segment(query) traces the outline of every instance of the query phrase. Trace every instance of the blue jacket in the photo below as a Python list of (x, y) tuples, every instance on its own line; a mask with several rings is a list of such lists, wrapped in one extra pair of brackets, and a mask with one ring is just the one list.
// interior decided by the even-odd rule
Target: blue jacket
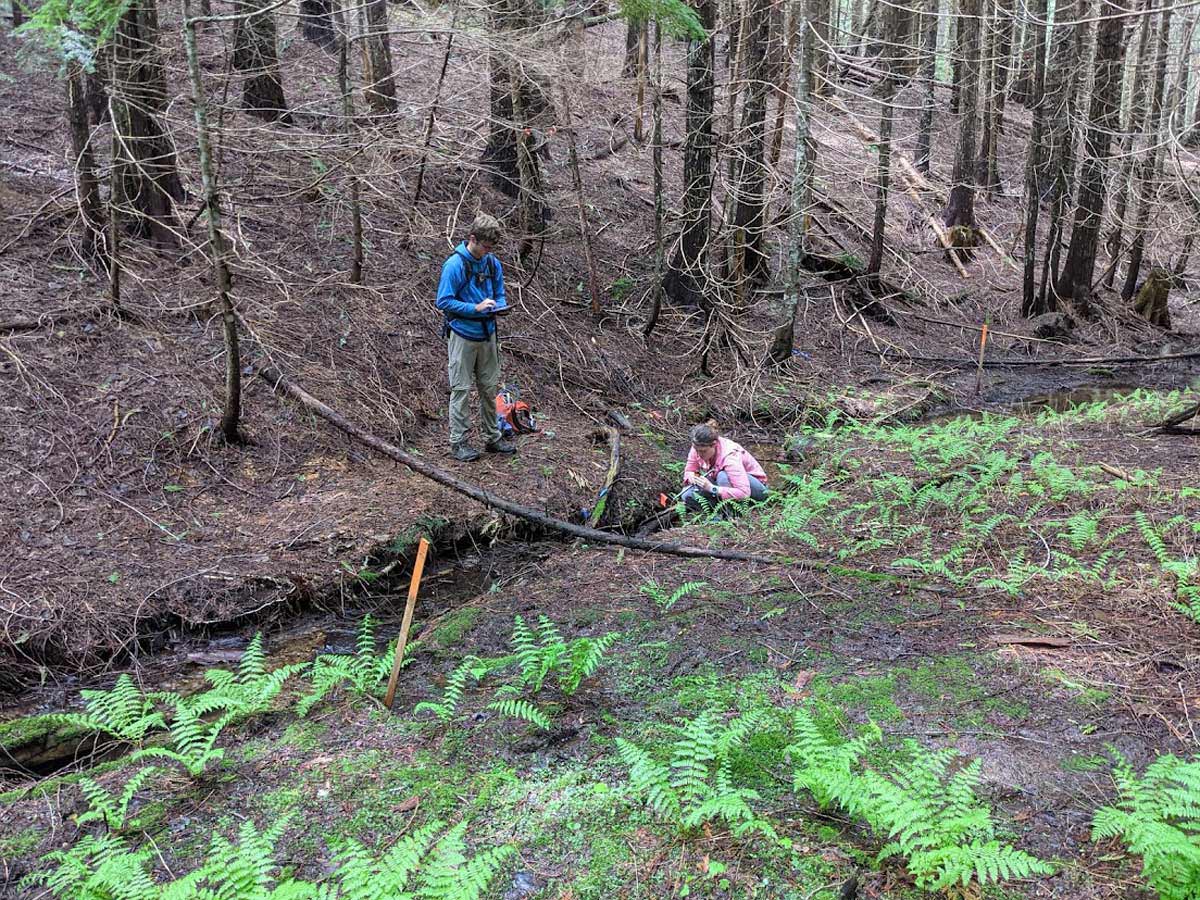
[(448, 327), (466, 340), (483, 341), (496, 333), (495, 315), (488, 313), (477, 313), (474, 306), (491, 297), (499, 309), (507, 305), (502, 268), (498, 259), (492, 254), (488, 254), (478, 261), (470, 254), (464, 241), (443, 264), (435, 306), (445, 314)]

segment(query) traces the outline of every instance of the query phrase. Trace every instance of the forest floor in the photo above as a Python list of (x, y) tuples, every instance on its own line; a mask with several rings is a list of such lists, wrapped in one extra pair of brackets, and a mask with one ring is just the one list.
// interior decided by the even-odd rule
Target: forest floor
[[(832, 897), (857, 872), (862, 896), (902, 896), (913, 889), (902, 865), (874, 861), (883, 840), (793, 788), (788, 746), (795, 709), (815, 709), (844, 732), (873, 719), (883, 730), (874, 763), (905, 759), (905, 737), (977, 757), (1002, 838), (1057, 864), (1057, 875), (1015, 883), (996, 896), (1120, 897), (1137, 890), (1137, 865), (1113, 844), (1089, 841), (1090, 815), (1113, 796), (1110, 745), (1140, 768), (1158, 753), (1195, 751), (1200, 679), (1195, 622), (1171, 604), (1196, 600), (1200, 452), (1194, 439), (1145, 430), (1185, 402), (1197, 374), (1185, 364), (1054, 366), (1060, 356), (1150, 355), (1195, 348), (1200, 312), (1191, 278), (1172, 298), (1173, 332), (1138, 324), (1107, 291), (1099, 320), (1079, 323), (1066, 346), (1037, 340), (1020, 316), (1015, 262), (982, 250), (960, 279), (921, 223), (937, 193), (894, 194), (885, 275), (907, 293), (889, 299), (892, 323), (857, 317), (842, 285), (809, 284), (793, 362), (781, 371), (697, 373), (698, 315), (669, 307), (652, 344), (637, 333), (652, 272), (649, 148), (606, 152), (630, 115), (631, 84), (610, 74), (623, 34), (612, 26), (589, 30), (580, 134), (607, 312), (598, 322), (587, 313), (565, 152), (544, 163), (555, 215), (537, 272), (514, 269), (516, 315), (505, 322), (506, 373), (537, 406), (542, 433), (522, 440), (519, 456), (452, 470), (509, 498), (572, 520), (593, 504), (609, 460), (601, 424), (614, 407), (633, 421), (605, 525), (628, 527), (677, 485), (690, 424), (711, 416), (768, 464), (776, 499), (746, 516), (673, 530), (670, 539), (780, 555), (792, 563), (747, 565), (518, 541), (511, 523), (370, 453), (247, 378), (245, 447), (223, 447), (213, 436), (222, 382), (219, 326), (205, 310), (207, 267), (131, 244), (124, 304), (135, 319), (117, 319), (66, 238), (75, 216), (56, 83), (0, 33), (0, 107), (11, 126), (1, 137), (0, 357), (4, 632), (0, 688), (10, 692), (0, 743), (11, 757), (0, 829), (0, 892), (11, 892), (47, 851), (79, 843), (80, 770), (112, 789), (137, 769), (124, 750), (64, 735), (30, 713), (79, 708), (79, 691), (129, 669), (146, 690), (198, 691), (205, 668), (235, 663), (255, 629), (265, 631), (273, 665), (350, 649), (362, 614), (379, 617), (379, 641), (394, 635), (414, 541), (423, 532), (438, 540), (394, 714), (372, 699), (338, 691), (303, 717), (293, 710), (304, 680), (290, 681), (271, 711), (228, 726), (218, 741), (225, 754), (195, 780), (173, 771), (143, 785), (131, 806), (130, 843), (157, 848), (155, 871), (180, 875), (204, 855), (211, 835), (290, 816), (275, 857), (289, 874), (316, 881), (329, 873), (336, 838), (382, 847), (428, 823), (469, 821), (471, 847), (516, 846), (496, 897)], [(448, 147), (479, 144), (474, 111), (486, 98), (486, 59), (468, 33), (452, 70), (429, 198), (418, 215), (379, 197), (408, 191), (404, 132), (369, 159), (381, 189), (369, 202), (368, 288), (345, 285), (345, 182), (280, 203), (324, 166), (318, 133), (303, 165), (258, 155), (263, 142), (292, 147), (305, 136), (243, 121), (227, 142), (224, 179), (240, 218), (237, 302), (254, 330), (249, 375), (271, 359), (310, 391), (368, 428), (444, 466), (444, 354), (429, 296), (467, 196), (501, 207)], [(765, 724), (734, 760), (737, 785), (758, 791), (750, 806), (778, 839), (718, 827), (683, 833), (631, 793), (617, 737), (668, 758), (677, 719), (759, 713)], [(513, 668), (488, 672), (445, 723), (413, 706), (442, 696), (447, 677), (467, 658), (510, 654), (515, 615), (551, 618), (568, 641), (619, 632), (599, 668), (568, 697), (554, 678), (532, 698), (552, 725), (546, 730), (488, 709)], [(816, 248), (851, 265), (870, 216), (870, 148), (831, 105), (816, 119), (826, 208)], [(442, 47), (415, 39), (403, 51), (413, 98), (403, 124), (418, 129)], [(1021, 172), (1006, 172), (1007, 193), (980, 204), (980, 217), (1006, 248), (1018, 240)], [(297, 38), (284, 61), (319, 115), (330, 60)], [(986, 370), (978, 390), (971, 366), (984, 320), (994, 329), (988, 353), (1047, 365)], [(763, 291), (746, 320), (764, 338), (780, 314), (778, 292)], [(195, 171), (189, 107), (170, 110), (185, 173)], [(939, 122), (933, 181), (944, 189), (956, 123)], [(1002, 159), (1022, 159), (1029, 114), (1012, 109)], [(681, 106), (667, 98), (667, 141), (680, 140)], [(680, 48), (665, 52), (677, 98)], [(181, 51), (174, 51), (169, 77), (182, 84)], [(678, 154), (668, 154), (668, 184), (678, 184)], [(871, 121), (869, 103), (849, 102), (861, 122)], [(900, 121), (898, 143), (911, 144), (911, 122)]]

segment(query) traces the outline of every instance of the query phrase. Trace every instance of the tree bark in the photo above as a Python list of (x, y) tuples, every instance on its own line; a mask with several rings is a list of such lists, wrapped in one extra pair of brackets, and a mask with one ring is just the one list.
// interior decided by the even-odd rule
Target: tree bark
[(649, 337), (656, 323), (661, 306), (665, 269), (664, 224), (665, 216), (664, 190), (663, 141), (661, 23), (655, 21), (655, 71), (652, 104), (653, 133), (652, 162), (654, 201), (654, 233), (655, 263), (653, 293), (650, 312), (643, 335)]
[(790, 77), (792, 48), (796, 39), (794, 17), (790, 10), (790, 4), (785, 4), (780, 17), (780, 26), (781, 34), (779, 40), (782, 51), (778, 66), (777, 87), (778, 103), (770, 140), (769, 165), (773, 169), (777, 166), (781, 155), (787, 108)]
[[(963, 38), (962, 3), (952, 1), (950, 6), (959, 8), (960, 14), (952, 17), (949, 45), (952, 49), (951, 56), (951, 88), (949, 109), (951, 113), (956, 115), (961, 112), (961, 99), (963, 76)], [(973, 27), (978, 28), (977, 21)]]
[(339, 39), (335, 30), (333, 0), (300, 0), (298, 7), (301, 32), (304, 39), (328, 50), (335, 49)]
[(174, 205), (184, 199), (184, 192), (177, 170), (175, 148), (161, 121), (166, 105), (166, 81), (158, 45), (158, 20), (155, 0), (134, 0), (119, 20), (114, 37), (114, 128), (119, 136), (120, 156), (118, 164), (121, 175), (116, 184), (116, 203), (121, 219), (133, 233), (149, 238), (160, 245), (175, 245), (176, 238), (173, 230), (178, 223)]
[(768, 259), (765, 249), (767, 178), (765, 159), (766, 127), (766, 108), (770, 85), (765, 76), (766, 58), (770, 21), (770, 0), (748, 0), (748, 18), (750, 25), (746, 37), (744, 90), (733, 181), (734, 201), (730, 223), (733, 243), (729, 271), (736, 283), (758, 282), (766, 276)]
[(811, 76), (814, 40), (809, 22), (807, 5), (821, 2), (821, 0), (797, 0), (795, 7), (797, 37), (793, 49), (793, 66), (795, 86), (795, 140), (789, 216), (785, 294), (785, 306), (788, 310), (788, 318), (776, 329), (769, 351), (770, 359), (778, 365), (791, 359), (794, 345), (796, 324), (803, 295), (803, 263), (808, 251), (808, 225), (812, 194), (812, 182), (815, 165), (815, 150), (811, 135)]
[(1133, 230), (1133, 239), (1122, 297), (1127, 301), (1132, 298), (1136, 289), (1144, 254), (1151, 207), (1155, 197), (1161, 150), (1164, 134), (1163, 128), (1166, 105), (1166, 73), (1170, 50), (1170, 39), (1172, 7), (1168, 5), (1163, 9), (1159, 33), (1159, 40), (1150, 116), (1147, 130), (1150, 143), (1143, 158), (1138, 179), (1140, 185), (1136, 218)]
[(711, 197), (713, 181), (714, 51), (715, 0), (697, 0), (695, 9), (707, 36), (703, 40), (689, 39), (687, 54), (687, 91), (683, 169), (682, 226), (677, 248), (669, 265), (663, 285), (664, 292), (675, 302), (689, 307), (706, 303), (704, 287), (708, 255), (711, 218)]
[(968, 247), (974, 244), (976, 222), (974, 209), (975, 189), (974, 179), (977, 156), (976, 132), (980, 81), (980, 0), (960, 0), (960, 15), (957, 21), (959, 36), (958, 44), (961, 57), (961, 76), (960, 99), (961, 120), (951, 188), (943, 220), (948, 229), (961, 229), (950, 233), (956, 247)]
[(1045, 88), (1046, 74), (1045, 62), (1047, 34), (1048, 0), (1036, 0), (1032, 16), (1026, 22), (1026, 31), (1033, 31), (1031, 52), (1034, 62), (1030, 88), (1025, 101), (1032, 111), (1032, 131), (1025, 172), (1025, 211), (1022, 315), (1028, 319), (1052, 310), (1044, 308), (1045, 300), (1036, 293), (1037, 232), (1040, 209), (1037, 175), (1044, 150), (1047, 113)]
[(349, 62), (349, 36), (344, 11), (339, 8), (334, 12), (339, 32), (337, 36), (338, 58), (337, 79), (339, 92), (341, 96), (344, 124), (347, 177), (349, 181), (352, 237), (352, 254), (349, 278), (350, 284), (361, 284), (364, 258), (363, 228), (361, 210), (361, 186), (353, 161), (352, 144), (356, 130), (356, 122)]
[[(1112, 225), (1105, 245), (1110, 259), (1115, 261), (1122, 247), (1124, 222), (1130, 193), (1133, 189), (1134, 161), (1133, 151), (1137, 137), (1144, 126), (1146, 116), (1149, 61), (1148, 45), (1152, 30), (1152, 19), (1147, 13), (1151, 0), (1147, 0), (1142, 5), (1141, 29), (1137, 50), (1132, 63), (1129, 113), (1116, 156), (1119, 161), (1119, 173), (1116, 179), (1116, 195), (1113, 200)], [(1112, 288), (1117, 267), (1115, 262), (1106, 271), (1103, 281), (1107, 287)]]
[(278, 58), (276, 24), (270, 0), (235, 0), (234, 8), (239, 16), (234, 25), (233, 68), (245, 76), (243, 87), (243, 107), (250, 115), (270, 121), (291, 125), (293, 120), (284, 95)]
[(15, 30), (24, 24), (25, 19), (23, 9), (21, 4), (21, 0), (10, 0), (11, 15), (12, 29)]
[(630, 78), (638, 77), (641, 56), (640, 52), (641, 38), (648, 26), (645, 20), (630, 19), (627, 24), (625, 40), (625, 52), (623, 60), (622, 73), (623, 77)]
[[(1016, 77), (1010, 80), (1008, 95), (1013, 101), (1028, 107), (1033, 98), (1033, 81), (1035, 77), (1036, 59), (1034, 46), (1038, 40), (1037, 32), (1044, 31), (1044, 25), (1027, 17), (1023, 21), (1019, 38), (1016, 65)], [(1045, 37), (1044, 33), (1041, 38), (1044, 47)]]
[(991, 21), (990, 38), (988, 87), (983, 118), (983, 133), (980, 156), (977, 171), (977, 178), (987, 197), (1000, 189), (1002, 181), (999, 167), (998, 144), (1003, 128), (1003, 117), (1007, 86), (1008, 64), (1011, 51), (1012, 29), (1012, 0), (1000, 0)]
[(219, 427), (221, 434), (229, 444), (240, 443), (241, 389), (241, 372), (237, 317), (230, 294), (232, 281), (227, 258), (227, 243), (222, 230), (220, 200), (212, 158), (207, 118), (207, 101), (204, 92), (196, 45), (195, 24), (191, 17), (189, 0), (182, 0), (185, 23), (184, 33), (197, 130), (197, 145), (207, 218), (209, 241), (222, 319), (226, 360), (224, 409)]
[(84, 248), (86, 255), (101, 266), (105, 265), (104, 217), (91, 142), (91, 134), (87, 104), (85, 74), (79, 61), (70, 60), (66, 67), (67, 108), (72, 169), (75, 175), (76, 196), (84, 231)]
[(1085, 16), (1089, 8), (1088, 3), (1063, 2), (1059, 1), (1054, 8), (1052, 47), (1046, 78), (1045, 98), (1046, 132), (1047, 145), (1040, 159), (1044, 167), (1037, 171), (1038, 197), (1049, 202), (1048, 231), (1039, 290), (1038, 307), (1045, 311), (1057, 310), (1057, 295), (1054, 290), (1059, 270), (1065, 205), (1070, 196), (1074, 173), (1074, 125), (1082, 66), (1084, 27), (1076, 21)]
[[(876, 276), (880, 271), (883, 257), (887, 208), (890, 183), (890, 160), (895, 108), (894, 101), (899, 85), (899, 75), (889, 53), (882, 64), (886, 70), (878, 90), (881, 102), (879, 138), (877, 146), (877, 167), (875, 209), (871, 249), (866, 269), (867, 276)], [(885, 46), (899, 45), (897, 30), (898, 13), (896, 6), (888, 5), (881, 23), (881, 40)]]
[[(519, 85), (522, 111), (530, 115), (538, 105), (536, 87), (520, 66), (521, 55), (516, 34), (530, 32), (535, 24), (531, 0), (499, 0), (493, 7), (492, 25), (495, 43), (489, 54), (490, 104), (489, 137), (480, 159), (489, 172), (493, 186), (514, 200), (519, 198), (522, 179), (518, 157), (518, 133), (529, 124), (523, 117), (519, 122), (513, 103), (514, 85)], [(536, 156), (531, 154), (533, 181), (540, 182), (540, 168)]]
[(368, 103), (375, 114), (384, 115), (395, 113), (398, 109), (389, 34), (387, 0), (366, 0), (360, 8), (360, 14), (363, 18), (363, 31), (362, 46), (364, 73), (364, 93)]
[(1118, 126), (1121, 79), (1121, 56), (1123, 48), (1124, 19), (1120, 17), (1121, 9), (1113, 0), (1100, 0), (1096, 43), (1095, 78), (1084, 140), (1084, 150), (1070, 244), (1063, 270), (1057, 282), (1058, 297), (1071, 300), (1082, 315), (1090, 314), (1089, 302), (1106, 191), (1105, 172), (1112, 134)]
[(922, 86), (922, 101), (919, 115), (917, 145), (915, 156), (916, 170), (925, 175), (930, 175), (933, 124), (935, 111), (936, 65), (940, 0), (929, 0), (924, 15), (920, 79)]

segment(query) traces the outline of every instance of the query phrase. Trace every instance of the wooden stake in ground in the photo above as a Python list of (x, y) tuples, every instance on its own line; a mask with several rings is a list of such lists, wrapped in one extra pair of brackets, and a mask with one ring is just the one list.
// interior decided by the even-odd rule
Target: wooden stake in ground
[(988, 324), (986, 321), (982, 327), (980, 338), (980, 342), (975, 389), (975, 393), (978, 397), (981, 391), (986, 347), (988, 332)]
[(414, 566), (400, 632), (397, 642), (393, 664), (387, 688), (384, 703), (388, 710), (392, 707), (399, 674), (411, 625), (421, 578), (429, 544), (425, 537), (421, 537)]

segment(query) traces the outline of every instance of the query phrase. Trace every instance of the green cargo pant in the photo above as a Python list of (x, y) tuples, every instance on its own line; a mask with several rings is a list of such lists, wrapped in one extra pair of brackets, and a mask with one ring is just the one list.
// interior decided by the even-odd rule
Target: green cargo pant
[(448, 366), (450, 390), (449, 421), (451, 446), (466, 441), (470, 430), (469, 393), (473, 385), (479, 393), (479, 410), (484, 440), (489, 443), (500, 440), (495, 404), (500, 374), (500, 362), (498, 344), (495, 334), (485, 341), (468, 341), (452, 331), (448, 339)]

